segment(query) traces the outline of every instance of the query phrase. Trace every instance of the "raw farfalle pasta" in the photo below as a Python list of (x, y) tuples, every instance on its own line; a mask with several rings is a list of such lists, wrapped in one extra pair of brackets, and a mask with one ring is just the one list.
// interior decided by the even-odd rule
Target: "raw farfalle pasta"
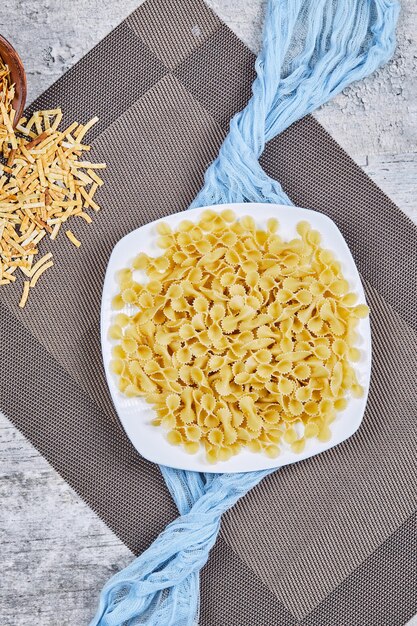
[[(117, 377), (120, 391), (128, 397), (142, 396), (154, 407), (157, 416), (152, 423), (166, 429), (169, 442), (184, 447), (187, 452), (196, 453), (203, 445), (210, 463), (230, 458), (244, 447), (276, 458), (282, 445), (291, 447), (294, 452), (302, 452), (309, 437), (325, 442), (331, 438), (330, 426), (338, 411), (345, 409), (349, 395), (359, 396), (363, 393), (352, 364), (361, 357), (355, 345), (357, 320), (368, 315), (367, 305), (357, 303), (332, 252), (320, 247), (320, 234), (303, 221), (297, 225), (298, 237), (286, 242), (279, 236), (277, 219), (269, 219), (266, 230), (258, 229), (250, 216), (237, 220), (232, 210), (217, 212), (206, 210), (197, 224), (185, 219), (174, 232), (163, 222), (157, 224), (158, 245), (164, 252), (156, 259), (140, 252), (130, 267), (118, 273), (120, 291), (113, 301), (114, 309), (128, 311), (116, 313), (109, 334), (115, 342), (111, 367)], [(138, 269), (147, 275), (147, 283), (136, 280)]]

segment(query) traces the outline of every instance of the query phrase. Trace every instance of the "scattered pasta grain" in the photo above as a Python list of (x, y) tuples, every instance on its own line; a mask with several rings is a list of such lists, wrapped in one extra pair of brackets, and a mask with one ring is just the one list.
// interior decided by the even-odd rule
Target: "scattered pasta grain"
[(24, 281), (24, 285), (22, 294), (21, 299), (19, 303), (19, 307), (23, 309), (27, 301), (29, 293), (30, 283), (29, 281)]
[[(91, 223), (91, 218), (83, 209), (88, 207), (99, 208), (92, 198), (96, 188), (104, 182), (93, 170), (105, 168), (105, 164), (96, 164), (79, 160), (82, 153), (90, 150), (90, 146), (79, 142), (95, 121), (96, 117), (85, 125), (74, 122), (64, 131), (57, 130), (63, 116), (61, 109), (35, 112), (29, 120), (22, 118), (14, 130), (13, 123), (15, 112), (12, 107), (15, 86), (11, 84), (9, 69), (0, 58), (0, 151), (8, 164), (1, 166), (0, 189), (0, 278), (0, 284), (7, 284), (17, 278), (6, 278), (13, 267), (18, 267), (25, 277), (35, 276), (41, 262), (47, 264), (43, 259), (32, 264), (33, 259), (38, 253), (36, 246), (47, 233), (53, 242), (58, 236), (61, 225), (69, 219), (78, 216)], [(88, 166), (87, 173), (81, 171)], [(50, 263), (42, 272), (49, 268)]]
[(68, 238), (76, 247), (80, 247), (81, 245), (81, 243), (75, 236), (72, 232), (71, 230), (66, 230), (65, 233)]
[(33, 276), (31, 279), (30, 283), (30, 287), (33, 288), (36, 284), (41, 275), (48, 269), (54, 265), (53, 261), (48, 261), (41, 266)]

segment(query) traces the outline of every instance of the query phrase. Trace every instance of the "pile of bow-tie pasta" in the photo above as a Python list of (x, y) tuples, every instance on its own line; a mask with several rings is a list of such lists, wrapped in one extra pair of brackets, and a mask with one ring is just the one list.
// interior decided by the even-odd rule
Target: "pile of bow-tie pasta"
[[(250, 216), (238, 219), (230, 209), (219, 213), (206, 210), (198, 223), (184, 220), (173, 233), (166, 223), (157, 223), (158, 244), (164, 253), (155, 258), (142, 253), (135, 258), (131, 268), (119, 272), (120, 293), (113, 299), (113, 309), (128, 311), (117, 313), (109, 335), (114, 340), (112, 370), (118, 376), (119, 390), (128, 397), (143, 396), (155, 409), (157, 415), (152, 424), (166, 428), (169, 442), (184, 447), (187, 452), (195, 453), (204, 445), (208, 462), (228, 459), (245, 447), (255, 452), (263, 451), (270, 457), (278, 456), (282, 442), (296, 452), (302, 452), (307, 438), (317, 437), (321, 441), (328, 441), (331, 435), (329, 425), (346, 405), (347, 395), (360, 396), (362, 392), (351, 363), (359, 359), (360, 353), (355, 344), (357, 319), (368, 315), (368, 307), (363, 304), (356, 305), (356, 298), (342, 274), (340, 265), (331, 252), (320, 247), (320, 234), (303, 221), (296, 226), (299, 237), (286, 242), (279, 236), (277, 219), (269, 219), (266, 230), (259, 230)], [(135, 270), (144, 270), (148, 278), (144, 285), (136, 281)]]

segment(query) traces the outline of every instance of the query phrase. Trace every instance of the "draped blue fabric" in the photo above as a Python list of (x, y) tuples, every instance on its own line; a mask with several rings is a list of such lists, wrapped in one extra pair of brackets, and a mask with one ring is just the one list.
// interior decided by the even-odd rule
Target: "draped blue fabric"
[[(349, 84), (370, 74), (390, 58), (395, 48), (395, 28), (400, 6), (395, 0), (270, 0), (267, 8), (262, 50), (256, 61), (257, 76), (252, 86), (252, 96), (244, 110), (235, 115), (230, 124), (230, 131), (220, 149), (219, 155), (206, 172), (204, 186), (192, 204), (196, 207), (235, 202), (266, 202), (292, 204), (279, 183), (267, 176), (258, 162), (267, 142), (299, 119), (330, 99)], [(179, 511), (179, 517), (166, 528), (148, 549), (123, 570), (111, 578), (102, 590), (98, 610), (90, 626), (191, 626), (197, 624), (199, 607), (199, 572), (205, 563), (219, 531), (221, 515), (271, 471), (230, 474), (202, 474), (161, 466), (161, 471)]]

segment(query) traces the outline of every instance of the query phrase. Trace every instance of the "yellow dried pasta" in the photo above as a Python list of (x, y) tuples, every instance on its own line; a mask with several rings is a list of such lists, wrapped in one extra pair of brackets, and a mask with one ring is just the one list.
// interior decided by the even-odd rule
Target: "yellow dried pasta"
[[(155, 408), (156, 416), (152, 423), (166, 429), (168, 441), (194, 455), (203, 445), (209, 463), (226, 460), (244, 448), (275, 458), (283, 445), (300, 454), (311, 437), (324, 442), (331, 438), (330, 427), (338, 412), (345, 409), (349, 396), (358, 397), (363, 393), (352, 364), (360, 358), (360, 352), (355, 345), (357, 321), (368, 314), (367, 305), (358, 303), (332, 252), (320, 247), (320, 234), (303, 221), (297, 225), (298, 237), (286, 242), (278, 235), (279, 225), (276, 219), (269, 219), (266, 230), (259, 229), (250, 216), (239, 219), (229, 210), (219, 213), (206, 209), (197, 224), (185, 219), (175, 231), (163, 221), (157, 224), (157, 241), (164, 253), (155, 258), (140, 252), (129, 267), (118, 273), (119, 292), (112, 301), (116, 314), (108, 333), (114, 343), (111, 369), (117, 377), (120, 391), (129, 397), (142, 396)], [(145, 284), (136, 280), (136, 269), (146, 273), (148, 280)]]

